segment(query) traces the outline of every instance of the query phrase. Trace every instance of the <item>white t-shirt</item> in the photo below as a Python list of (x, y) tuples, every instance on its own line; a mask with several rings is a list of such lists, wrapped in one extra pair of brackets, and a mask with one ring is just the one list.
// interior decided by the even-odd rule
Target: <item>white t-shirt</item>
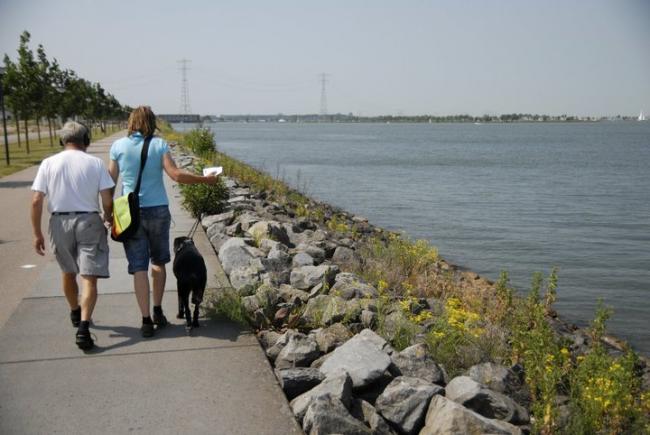
[(45, 159), (41, 164), (31, 189), (41, 192), (48, 196), (48, 209), (50, 213), (54, 212), (99, 211), (99, 191), (111, 188), (115, 185), (103, 161), (99, 158), (78, 150), (64, 150), (55, 155)]

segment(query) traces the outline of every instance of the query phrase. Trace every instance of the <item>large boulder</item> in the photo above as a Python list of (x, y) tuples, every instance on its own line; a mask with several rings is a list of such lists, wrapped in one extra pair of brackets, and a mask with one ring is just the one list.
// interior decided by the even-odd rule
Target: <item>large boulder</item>
[(315, 333), (315, 339), (321, 352), (328, 353), (348, 340), (352, 335), (348, 329), (342, 323), (335, 323), (328, 327), (320, 330)]
[(329, 358), (325, 360), (320, 369), (324, 374), (329, 375), (344, 370), (349, 373), (355, 388), (360, 388), (368, 386), (381, 377), (391, 364), (390, 356), (385, 351), (387, 343), (373, 331), (369, 329), (365, 329), (334, 350)]
[(307, 409), (314, 399), (327, 394), (338, 399), (348, 408), (352, 397), (352, 382), (349, 376), (346, 372), (338, 372), (325, 378), (320, 384), (295, 398), (290, 403), (291, 409), (298, 420), (301, 422)]
[(258, 240), (265, 239), (269, 239), (277, 241), (286, 245), (291, 244), (285, 228), (280, 223), (272, 221), (259, 221), (249, 227), (246, 231), (253, 237)]
[(449, 399), (439, 395), (435, 395), (431, 400), (426, 416), (424, 428), (420, 431), (420, 435), (438, 435), (461, 434), (491, 434), (514, 435), (521, 435), (522, 431), (518, 427), (502, 421), (489, 419), (478, 414)]
[(223, 244), (220, 248), (218, 254), (220, 261), (225, 272), (229, 275), (233, 269), (246, 267), (249, 266), (254, 257), (249, 250), (249, 246), (243, 238), (236, 237), (232, 237)]
[(293, 287), (303, 290), (308, 290), (320, 283), (325, 282), (331, 286), (338, 271), (338, 267), (331, 265), (322, 265), (318, 266), (304, 266), (293, 269), (290, 276), (290, 282)]
[(343, 246), (338, 246), (335, 250), (332, 257), (332, 261), (337, 264), (341, 266), (346, 266), (353, 267), (358, 265), (360, 261), (358, 256), (355, 251), (347, 247)]
[(350, 413), (356, 418), (364, 422), (372, 431), (373, 435), (395, 435), (397, 434), (388, 423), (377, 411), (370, 403), (365, 400), (354, 398), (350, 408)]
[(420, 378), (432, 383), (440, 385), (445, 385), (445, 372), (431, 357), (428, 352), (426, 344), (416, 344), (407, 348), (400, 352), (396, 352), (391, 355), (391, 359), (395, 367), (397, 374), (405, 376)]
[(326, 435), (335, 434), (358, 435), (370, 435), (374, 432), (363, 423), (352, 416), (340, 400), (328, 394), (315, 398), (312, 402), (306, 412), (303, 423), (303, 428), (306, 434), (313, 435)]
[(377, 399), (375, 405), (380, 414), (406, 434), (417, 434), (424, 424), (424, 421), (429, 403), (432, 397), (437, 394), (444, 394), (444, 388), (430, 383), (424, 380), (411, 377), (401, 376), (396, 378), (386, 387), (381, 395)]
[(374, 298), (378, 297), (378, 292), (374, 287), (358, 276), (352, 273), (341, 273), (336, 276), (334, 284), (330, 290), (330, 294), (336, 294), (347, 300), (355, 298)]
[(293, 257), (292, 262), (292, 266), (293, 268), (305, 266), (313, 266), (314, 264), (314, 260), (310, 255), (305, 252), (299, 252)]
[(497, 392), (509, 395), (520, 389), (522, 384), (518, 376), (508, 367), (490, 362), (474, 365), (468, 370), (467, 375), (477, 382)]
[(317, 368), (303, 367), (296, 367), (276, 370), (276, 375), (283, 390), (288, 399), (290, 400), (320, 384), (326, 378)]
[(300, 243), (295, 249), (297, 253), (302, 252), (306, 253), (311, 256), (316, 264), (320, 264), (324, 261), (326, 257), (326, 253), (324, 249), (312, 244)]
[(259, 273), (256, 268), (249, 266), (239, 267), (231, 269), (229, 277), (232, 287), (241, 293), (246, 293), (250, 294), (250, 290), (254, 290), (259, 285), (260, 281)]
[(286, 344), (282, 349), (275, 360), (275, 365), (277, 369), (296, 367), (308, 367), (320, 354), (317, 344), (313, 338), (301, 333), (297, 333), (290, 336)]
[(214, 224), (218, 223), (222, 224), (224, 228), (232, 223), (232, 221), (234, 218), (234, 211), (229, 211), (224, 213), (213, 215), (209, 215), (202, 218), (201, 224), (204, 228), (208, 228)]
[(525, 408), (516, 403), (513, 399), (501, 393), (494, 391), (475, 381), (467, 376), (460, 376), (451, 380), (446, 388), (446, 397), (488, 418), (503, 420), (515, 424), (527, 424), (529, 421), (529, 415)]

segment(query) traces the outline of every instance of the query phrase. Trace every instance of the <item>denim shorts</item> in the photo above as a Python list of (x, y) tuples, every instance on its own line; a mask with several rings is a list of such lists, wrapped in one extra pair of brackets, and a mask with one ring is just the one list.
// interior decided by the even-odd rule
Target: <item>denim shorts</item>
[(124, 242), (124, 247), (128, 263), (128, 273), (131, 274), (142, 271), (148, 271), (150, 260), (153, 265), (163, 265), (170, 262), (169, 233), (171, 220), (171, 216), (167, 204), (162, 206), (146, 207), (140, 208), (140, 224), (135, 234)]

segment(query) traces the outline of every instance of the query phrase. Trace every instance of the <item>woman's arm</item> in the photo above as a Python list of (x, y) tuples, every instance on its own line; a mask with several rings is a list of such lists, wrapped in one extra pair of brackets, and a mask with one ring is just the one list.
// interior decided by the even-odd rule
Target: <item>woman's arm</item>
[(202, 183), (209, 184), (216, 184), (218, 180), (218, 176), (214, 175), (206, 176), (199, 176), (178, 168), (169, 153), (165, 153), (163, 156), (163, 167), (168, 176), (175, 181), (182, 184), (198, 184)]

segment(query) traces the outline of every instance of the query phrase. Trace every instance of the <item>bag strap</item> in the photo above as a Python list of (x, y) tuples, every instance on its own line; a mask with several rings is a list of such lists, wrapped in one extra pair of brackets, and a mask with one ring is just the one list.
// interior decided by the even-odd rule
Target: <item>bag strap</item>
[(141, 184), (142, 175), (146, 162), (148, 154), (149, 145), (153, 137), (154, 136), (148, 136), (144, 141), (141, 154), (140, 166), (137, 183), (134, 191), (135, 195), (139, 195)]

